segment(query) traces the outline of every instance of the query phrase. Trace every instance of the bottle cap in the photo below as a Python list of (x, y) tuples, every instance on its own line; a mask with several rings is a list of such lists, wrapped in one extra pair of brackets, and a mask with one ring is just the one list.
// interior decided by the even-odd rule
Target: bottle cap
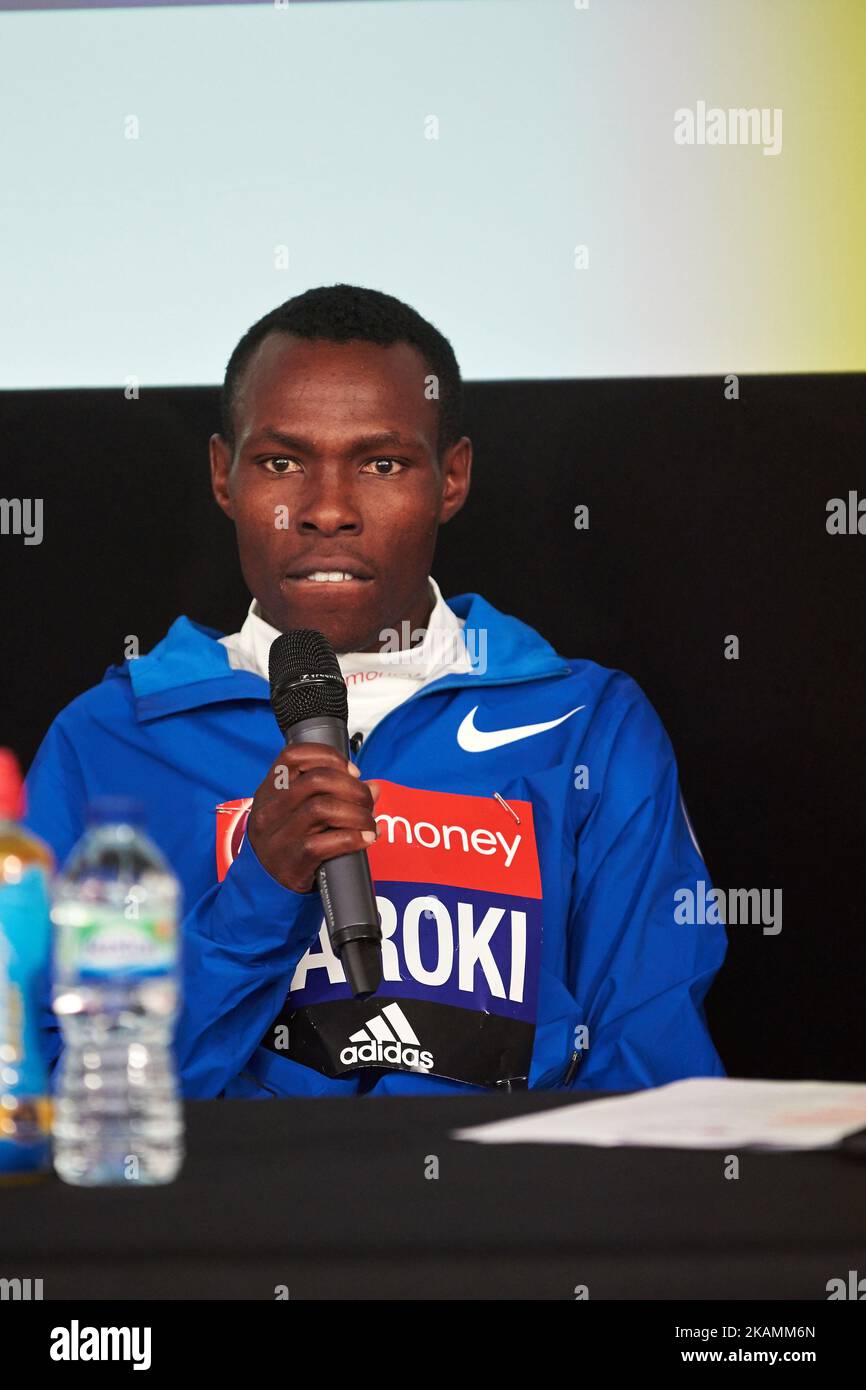
[(0, 747), (0, 820), (18, 820), (25, 814), (25, 792), (18, 759), (12, 750)]
[(110, 824), (124, 824), (144, 828), (146, 816), (145, 807), (141, 801), (133, 797), (125, 795), (101, 795), (92, 799), (88, 804), (86, 812), (86, 823), (88, 827)]

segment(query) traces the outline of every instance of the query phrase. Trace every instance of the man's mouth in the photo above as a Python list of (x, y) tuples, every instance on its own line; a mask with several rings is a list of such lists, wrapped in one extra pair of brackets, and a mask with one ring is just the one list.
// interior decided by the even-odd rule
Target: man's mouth
[(290, 580), (296, 584), (369, 584), (373, 575), (360, 573), (360, 570), (301, 570), (294, 574), (286, 574), (286, 580)]

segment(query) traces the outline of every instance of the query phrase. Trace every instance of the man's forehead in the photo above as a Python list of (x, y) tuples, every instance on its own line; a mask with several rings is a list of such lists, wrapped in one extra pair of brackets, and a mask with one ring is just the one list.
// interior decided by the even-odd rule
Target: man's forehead
[(427, 448), (430, 442), (422, 433), (406, 429), (386, 428), (334, 430), (317, 426), (314, 436), (305, 435), (302, 430), (273, 424), (253, 422), (251, 427), (244, 431), (242, 443), (251, 448), (268, 445), (290, 448), (297, 447), (323, 447), (332, 442), (338, 442), (346, 446), (348, 452), (361, 448), (397, 448), (404, 449)]
[(256, 348), (244, 373), (244, 384), (249, 388), (270, 388), (281, 385), (290, 390), (294, 383), (308, 387), (311, 381), (327, 386), (338, 382), (341, 377), (363, 378), (385, 388), (422, 383), (430, 371), (421, 353), (409, 343), (401, 341), (385, 346), (356, 338), (342, 343), (324, 339), (306, 339), (283, 333), (270, 333)]
[[(426, 389), (429, 370), (419, 352), (408, 343), (398, 342), (386, 348), (360, 340), (338, 343), (318, 339), (306, 340), (284, 334), (271, 334), (259, 345), (243, 373), (236, 399), (237, 424), (247, 437), (278, 426), (288, 409), (295, 424), (301, 417), (312, 421), (323, 408), (331, 418), (337, 416), (353, 428), (367, 430), (391, 428), (395, 433), (437, 432), (438, 402)], [(382, 410), (387, 409), (388, 424), (382, 418)]]

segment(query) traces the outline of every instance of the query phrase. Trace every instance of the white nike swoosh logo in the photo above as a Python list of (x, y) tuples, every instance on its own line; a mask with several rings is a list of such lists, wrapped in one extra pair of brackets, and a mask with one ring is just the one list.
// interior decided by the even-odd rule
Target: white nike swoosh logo
[(457, 743), (466, 752), (481, 752), (490, 750), (555, 728), (580, 710), (585, 709), (586, 705), (582, 705), (551, 721), (492, 731), (480, 731), (475, 727), (474, 719), (478, 706), (473, 707), (462, 721), (457, 732)]

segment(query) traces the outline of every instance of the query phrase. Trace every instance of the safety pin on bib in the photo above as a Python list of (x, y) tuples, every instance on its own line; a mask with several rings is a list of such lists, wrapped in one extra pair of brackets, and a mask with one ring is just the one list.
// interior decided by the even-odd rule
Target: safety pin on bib
[(520, 824), (520, 818), (516, 812), (502, 797), (496, 790), (492, 794), (500, 803), (513, 817), (518, 824)]

